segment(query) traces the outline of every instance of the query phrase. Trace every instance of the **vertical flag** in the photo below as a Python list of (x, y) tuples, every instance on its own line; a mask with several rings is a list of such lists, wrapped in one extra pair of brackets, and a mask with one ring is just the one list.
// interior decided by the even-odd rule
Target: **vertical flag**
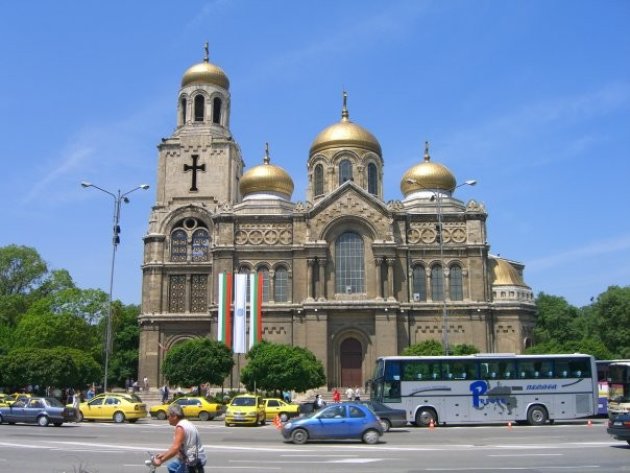
[(231, 331), (232, 331), (231, 322), (232, 281), (232, 273), (219, 273), (219, 294), (218, 317), (218, 328), (217, 339), (230, 347), (232, 346)]
[(246, 305), (247, 283), (247, 274), (240, 273), (235, 275), (235, 297), (234, 320), (234, 334), (233, 353), (246, 353)]
[(261, 309), (262, 303), (263, 273), (250, 274), (250, 319), (249, 342), (249, 350), (262, 340), (262, 313)]

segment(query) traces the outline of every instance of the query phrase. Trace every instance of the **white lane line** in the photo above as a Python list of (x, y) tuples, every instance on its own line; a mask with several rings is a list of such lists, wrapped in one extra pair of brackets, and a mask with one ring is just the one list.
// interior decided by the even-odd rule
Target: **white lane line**
[(538, 457), (559, 456), (564, 456), (564, 454), (560, 453), (543, 453), (539, 454), (533, 453), (529, 453), (527, 454), (489, 454), (486, 456), (491, 457), (528, 457), (526, 458), (533, 457)]
[[(586, 469), (597, 469), (602, 468), (598, 465), (583, 465), (561, 466), (546, 466), (529, 467), (493, 467), (491, 471), (495, 472), (500, 471), (532, 471), (533, 468), (537, 471), (556, 470), (563, 470), (578, 471), (582, 472)], [(471, 468), (427, 468), (420, 471), (446, 471), (451, 472), (455, 471), (472, 472), (478, 471), (479, 472), (487, 472), (488, 468), (469, 467)]]

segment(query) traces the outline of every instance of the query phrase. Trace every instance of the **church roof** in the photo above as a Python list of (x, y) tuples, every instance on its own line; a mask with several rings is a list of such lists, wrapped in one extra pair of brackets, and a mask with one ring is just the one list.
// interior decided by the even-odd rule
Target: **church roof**
[(187, 69), (182, 78), (181, 87), (184, 87), (191, 84), (207, 84), (219, 86), (225, 89), (229, 89), (229, 79), (223, 70), (218, 66), (209, 62), (208, 45), (206, 42), (205, 49), (205, 56), (202, 62), (194, 65)]
[(255, 166), (244, 173), (240, 180), (239, 187), (242, 196), (244, 197), (256, 193), (276, 193), (280, 194), (287, 199), (291, 198), (294, 188), (293, 180), (290, 176), (283, 168), (271, 164), (270, 160), (268, 143), (266, 145), (265, 155), (263, 159), (263, 164)]
[(401, 182), (400, 187), (402, 194), (406, 197), (413, 192), (425, 190), (444, 190), (450, 192), (454, 190), (457, 185), (456, 180), (452, 172), (446, 166), (431, 161), (428, 148), (428, 141), (425, 146), (424, 161), (408, 169), (403, 176)]

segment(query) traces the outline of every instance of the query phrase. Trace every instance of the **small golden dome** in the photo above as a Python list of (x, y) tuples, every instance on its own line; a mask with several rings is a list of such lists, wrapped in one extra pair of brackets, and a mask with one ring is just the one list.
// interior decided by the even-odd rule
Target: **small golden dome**
[(288, 173), (280, 167), (270, 164), (270, 160), (268, 144), (266, 144), (265, 156), (263, 160), (263, 164), (256, 166), (245, 172), (241, 178), (239, 186), (240, 192), (243, 197), (255, 193), (259, 193), (272, 192), (281, 194), (288, 199), (290, 199), (294, 189), (294, 185), (292, 179)]
[(181, 84), (182, 88), (191, 84), (209, 84), (216, 85), (225, 89), (229, 89), (229, 79), (223, 70), (216, 65), (209, 62), (208, 43), (205, 43), (205, 56), (203, 62), (194, 65), (187, 69), (183, 76)]
[(454, 176), (448, 168), (441, 164), (431, 162), (428, 147), (428, 142), (425, 142), (425, 153), (423, 162), (412, 167), (405, 172), (401, 181), (400, 188), (402, 193), (405, 197), (413, 192), (425, 190), (443, 190), (451, 192), (456, 188), (456, 180)]
[(347, 92), (343, 93), (343, 105), (341, 121), (326, 128), (318, 134), (311, 146), (310, 151), (311, 156), (316, 153), (330, 148), (347, 147), (353, 147), (364, 148), (374, 152), (380, 156), (382, 152), (380, 144), (376, 138), (366, 129), (350, 121), (347, 106)]
[(504, 285), (523, 286), (527, 287), (519, 273), (518, 270), (507, 261), (499, 258), (491, 258), (490, 260), (492, 268), (492, 285)]

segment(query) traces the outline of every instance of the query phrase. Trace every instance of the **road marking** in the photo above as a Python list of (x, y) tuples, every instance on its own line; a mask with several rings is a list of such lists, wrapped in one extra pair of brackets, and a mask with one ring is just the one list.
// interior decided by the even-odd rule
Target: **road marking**
[[(586, 468), (591, 469), (597, 469), (602, 468), (598, 465), (583, 465), (561, 466), (546, 466), (529, 467), (492, 467), (491, 471), (530, 471), (534, 470), (538, 471), (547, 470), (561, 470), (582, 471)], [(456, 471), (461, 471), (472, 472), (476, 471), (487, 472), (489, 468), (485, 467), (481, 468), (471, 467), (469, 468), (426, 468), (419, 471), (447, 471), (451, 472)]]

